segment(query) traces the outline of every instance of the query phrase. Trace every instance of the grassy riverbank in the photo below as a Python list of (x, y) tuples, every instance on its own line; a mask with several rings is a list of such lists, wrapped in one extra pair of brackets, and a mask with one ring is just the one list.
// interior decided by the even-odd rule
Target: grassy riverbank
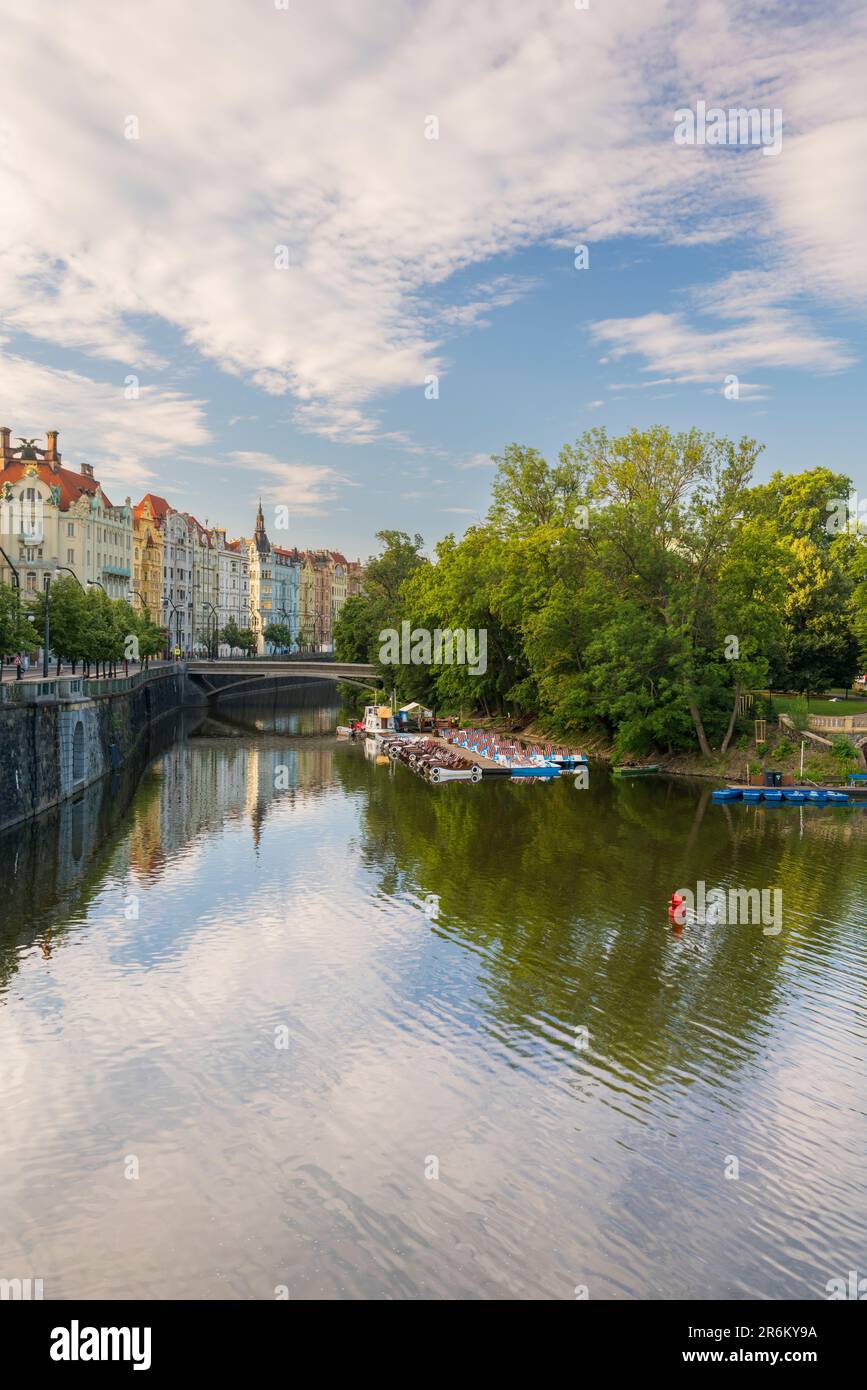
[[(742, 733), (724, 755), (715, 752), (709, 759), (697, 752), (666, 753), (654, 750), (642, 761), (658, 764), (661, 771), (673, 775), (709, 778), (719, 782), (746, 781), (749, 773), (767, 769), (793, 775), (795, 781), (800, 780), (801, 736), (768, 721), (768, 736), (761, 752), (757, 750), (753, 739)], [(577, 733), (564, 739), (536, 718), (526, 721), (512, 721), (481, 715), (469, 721), (476, 727), (528, 741), (553, 742), (584, 751), (590, 758), (608, 762), (615, 762), (613, 744), (602, 735)], [(826, 748), (810, 739), (805, 739), (803, 780), (823, 784), (845, 783), (848, 771), (865, 771), (863, 761), (856, 756), (846, 757), (839, 751), (841, 744)]]

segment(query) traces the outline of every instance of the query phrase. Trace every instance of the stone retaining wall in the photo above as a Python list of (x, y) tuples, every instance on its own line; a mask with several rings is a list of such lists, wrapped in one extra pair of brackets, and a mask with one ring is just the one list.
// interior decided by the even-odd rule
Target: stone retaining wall
[(186, 705), (204, 705), (202, 694), (178, 671), (158, 674), (127, 688), (91, 698), (26, 702), (22, 699), (0, 705), (0, 829), (38, 815), (122, 766), (156, 722)]

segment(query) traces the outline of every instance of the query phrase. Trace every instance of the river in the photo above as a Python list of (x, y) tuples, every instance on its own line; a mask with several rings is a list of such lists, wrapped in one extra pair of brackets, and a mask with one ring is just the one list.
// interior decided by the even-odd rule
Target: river
[[(701, 782), (656, 778), (615, 783), (599, 765), (582, 791), (567, 777), (551, 783), (428, 786), (401, 766), (383, 765), (333, 736), (337, 710), (308, 696), (277, 706), (226, 705), (171, 727), (150, 761), (2, 839), (3, 919), (0, 929), (0, 1276), (42, 1278), (45, 1298), (825, 1298), (827, 1281), (866, 1268), (865, 1079), (867, 1072), (867, 809), (715, 806)], [(665, 911), (671, 889), (696, 884), (781, 889), (782, 929), (706, 923), (673, 932)]]

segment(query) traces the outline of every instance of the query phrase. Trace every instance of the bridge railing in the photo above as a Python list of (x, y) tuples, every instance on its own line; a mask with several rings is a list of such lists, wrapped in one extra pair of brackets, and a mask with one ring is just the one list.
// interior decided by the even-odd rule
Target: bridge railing
[(104, 678), (86, 678), (80, 675), (55, 677), (39, 680), (9, 680), (0, 685), (0, 703), (41, 703), (85, 699), (128, 692), (149, 681), (171, 675), (182, 675), (185, 671), (182, 663), (168, 663), (164, 665), (147, 668), (126, 677)]

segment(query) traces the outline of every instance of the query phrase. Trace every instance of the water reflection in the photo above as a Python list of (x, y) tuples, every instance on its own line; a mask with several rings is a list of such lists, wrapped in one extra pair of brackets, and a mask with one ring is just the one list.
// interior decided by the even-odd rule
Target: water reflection
[[(866, 811), (711, 805), (707, 788), (678, 781), (613, 782), (597, 767), (585, 792), (570, 782), (430, 786), (331, 737), (336, 710), (300, 702), (292, 707), (220, 706), (170, 732), (174, 741), (149, 764), (4, 841), (6, 919), (0, 944), (0, 1102), (5, 1116), (3, 1262), (46, 1279), (46, 1296), (270, 1297), (284, 1283), (293, 1297), (571, 1297), (581, 1283), (596, 1297), (823, 1297), (826, 1280), (858, 1266), (864, 1242), (865, 874)], [(673, 937), (664, 904), (675, 885), (782, 888), (785, 930), (774, 938), (751, 926), (695, 927)], [(123, 1157), (136, 1154), (142, 1178), (124, 1179)]]

